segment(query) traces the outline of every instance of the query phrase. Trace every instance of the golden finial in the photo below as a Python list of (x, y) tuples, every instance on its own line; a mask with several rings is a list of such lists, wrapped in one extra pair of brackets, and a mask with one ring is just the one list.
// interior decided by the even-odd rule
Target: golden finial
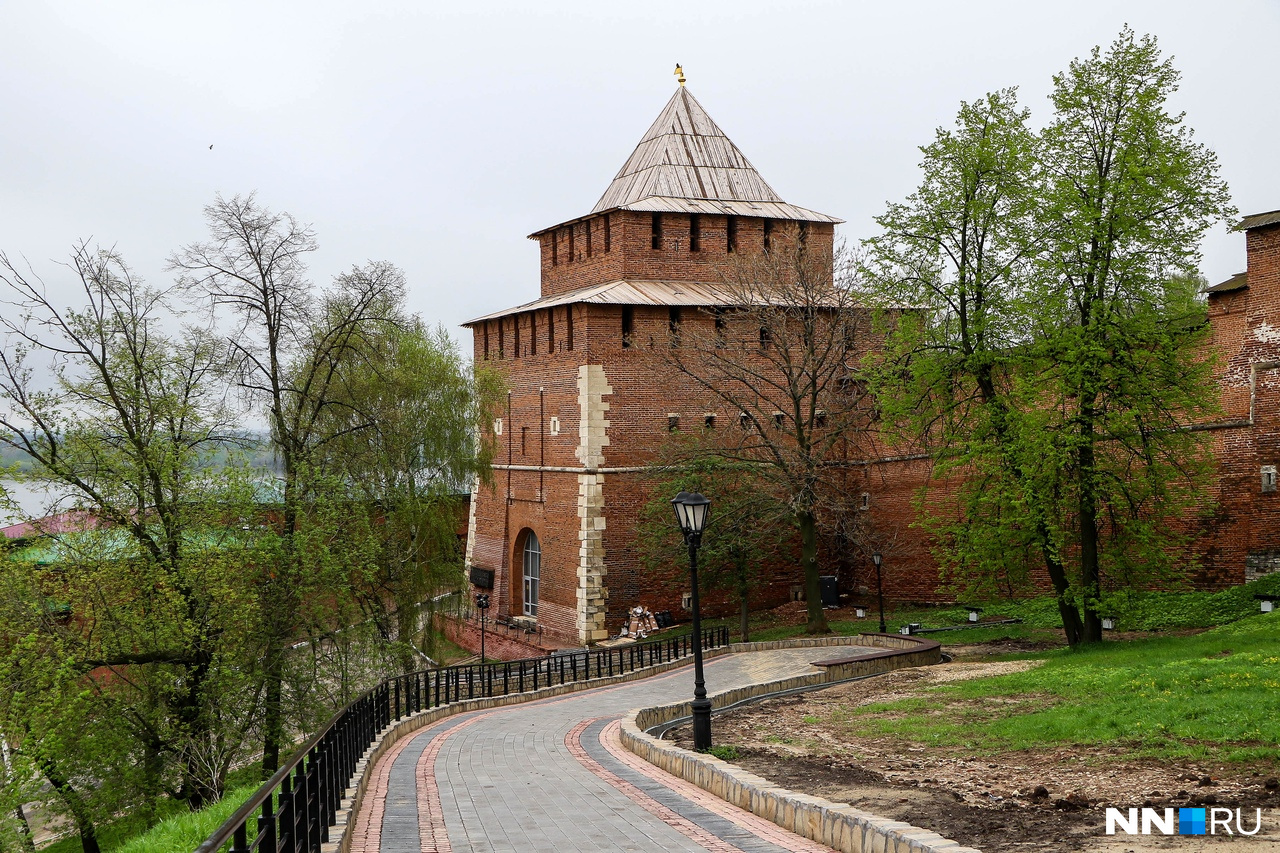
[(686, 79), (681, 64), (677, 63), (674, 74), (677, 78), (678, 82), (681, 87), (685, 87)]

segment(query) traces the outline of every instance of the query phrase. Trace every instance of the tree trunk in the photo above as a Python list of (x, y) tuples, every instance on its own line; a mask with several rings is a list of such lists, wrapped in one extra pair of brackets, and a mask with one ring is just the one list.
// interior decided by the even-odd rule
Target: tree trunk
[(1100, 591), (1100, 577), (1098, 547), (1097, 510), (1093, 479), (1094, 457), (1092, 427), (1091, 422), (1082, 428), (1084, 442), (1079, 449), (1079, 511), (1083, 624), (1082, 644), (1102, 642), (1102, 630), (1098, 610)]
[(1047, 570), (1056, 594), (1058, 607), (1068, 645), (1074, 649), (1083, 642), (1084, 631), (1079, 612), (1068, 596), (1070, 585), (1064, 567), (1050, 546), (1048, 532), (1041, 520), (1036, 526)]
[(397, 609), (397, 652), (402, 670), (405, 674), (409, 674), (419, 669), (416, 657), (410, 649), (415, 647), (414, 640), (417, 628), (417, 617), (418, 611), (417, 602), (413, 602), (403, 594), (397, 597), (396, 605)]
[[(1052, 546), (1050, 534), (1042, 517), (1036, 517), (1036, 534), (1047, 571), (1056, 594), (1058, 607), (1068, 645), (1074, 648), (1084, 640), (1084, 628), (1078, 610), (1069, 599), (1070, 583), (1063, 565)], [(1001, 446), (1006, 448), (1009, 443), (1009, 426), (1006, 408), (996, 395), (995, 384), (989, 368), (980, 369), (977, 377), (985, 404), (991, 407), (993, 429)], [(1024, 475), (1020, 467), (1005, 454), (1001, 462), (1021, 486), (1024, 482)]]
[(102, 853), (96, 835), (96, 829), (87, 807), (79, 793), (67, 780), (61, 777), (52, 763), (46, 759), (41, 761), (41, 768), (46, 778), (71, 811), (81, 842), (83, 853)]
[(32, 831), (23, 806), (19, 805), (14, 809), (14, 814), (19, 826), (18, 832), (20, 841), (21, 849), (27, 853), (35, 853), (36, 849)]
[(807, 617), (806, 634), (825, 634), (830, 632), (822, 605), (818, 563), (817, 558), (817, 522), (813, 511), (804, 510), (797, 513), (796, 517), (800, 528), (802, 543), (802, 561), (807, 609)]
[(280, 757), (280, 749), (284, 734), (282, 697), (284, 654), (283, 645), (272, 631), (267, 640), (268, 645), (264, 658), (264, 678), (265, 684), (263, 718), (263, 742), (262, 779), (267, 780), (279, 769)]

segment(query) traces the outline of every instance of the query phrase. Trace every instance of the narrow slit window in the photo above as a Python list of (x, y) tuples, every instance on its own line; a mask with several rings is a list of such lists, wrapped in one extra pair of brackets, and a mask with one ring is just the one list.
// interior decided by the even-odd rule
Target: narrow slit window
[(785, 418), (784, 412), (776, 411), (773, 414), (773, 420), (774, 428), (778, 430), (783, 429)]
[(513, 357), (518, 359), (521, 355), (521, 336), (520, 331), (519, 314), (512, 316), (513, 324)]
[(772, 240), (774, 223), (770, 218), (763, 220), (763, 248), (766, 253), (772, 250)]
[(593, 257), (593, 243), (592, 238), (593, 224), (593, 220), (589, 220), (584, 224), (585, 232), (585, 250), (587, 259)]
[(807, 221), (801, 221), (798, 225), (798, 232), (797, 239), (799, 248), (803, 250), (807, 243), (809, 235), (810, 225)]
[(565, 307), (566, 319), (566, 349), (571, 352), (574, 348), (574, 338), (573, 315), (573, 310), (571, 305)]
[(484, 321), (482, 334), (483, 338), (483, 346), (484, 360), (489, 360), (490, 356), (489, 323), (488, 321)]
[(738, 422), (740, 428), (745, 431), (750, 430), (751, 426), (751, 420), (750, 415), (744, 411), (739, 413)]
[(662, 239), (662, 223), (661, 214), (653, 213), (651, 221), (651, 249), (656, 250), (661, 249)]
[(632, 345), (632, 340), (634, 329), (634, 315), (632, 306), (624, 306), (622, 309), (622, 340), (623, 348), (630, 348)]
[(1262, 492), (1267, 493), (1275, 492), (1277, 489), (1277, 470), (1276, 466), (1262, 466), (1261, 471), (1261, 488)]
[(532, 311), (528, 313), (530, 329), (529, 338), (529, 355), (536, 356), (538, 352), (538, 338), (536, 325), (537, 311)]
[(682, 321), (681, 308), (677, 306), (671, 306), (669, 309), (669, 325), (670, 347), (677, 347), (680, 345), (681, 323)]
[(523, 456), (527, 454), (527, 445), (528, 427), (521, 427), (520, 448), (520, 452)]
[(603, 249), (606, 254), (611, 251), (611, 215), (606, 214), (603, 220)]
[(575, 244), (574, 233), (575, 229), (572, 225), (567, 228), (567, 246), (568, 262), (573, 263), (577, 258), (575, 252)]
[(667, 418), (667, 428), (669, 432), (675, 432), (679, 430), (679, 422), (680, 418), (678, 413), (668, 413)]
[(506, 359), (505, 342), (505, 335), (504, 330), (505, 326), (504, 319), (500, 319), (497, 321), (498, 333), (498, 355), (499, 359)]
[(727, 344), (727, 322), (723, 308), (716, 308), (714, 311), (714, 342), (716, 348), (724, 348)]
[(759, 330), (759, 346), (761, 350), (767, 350), (770, 348), (772, 341), (772, 332), (770, 327), (766, 325), (762, 325)]
[(549, 241), (551, 249), (551, 260), (552, 266), (558, 265), (558, 236), (557, 232), (552, 232), (549, 236)]
[(870, 497), (869, 493), (863, 492), (860, 497), (860, 507), (863, 511), (869, 509)]
[(827, 413), (823, 410), (817, 410), (815, 413), (815, 424), (817, 428), (825, 428), (827, 425)]
[(715, 428), (716, 422), (716, 415), (713, 413), (706, 413), (704, 416), (704, 428), (709, 430)]
[(733, 253), (737, 251), (738, 237), (738, 218), (735, 216), (728, 216), (726, 223), (726, 252)]
[(555, 350), (554, 321), (554, 308), (548, 308), (546, 312), (547, 346), (548, 353), (554, 354)]
[(690, 214), (689, 221), (690, 230), (689, 243), (689, 252), (699, 252), (701, 239), (700, 228), (701, 223), (699, 214)]

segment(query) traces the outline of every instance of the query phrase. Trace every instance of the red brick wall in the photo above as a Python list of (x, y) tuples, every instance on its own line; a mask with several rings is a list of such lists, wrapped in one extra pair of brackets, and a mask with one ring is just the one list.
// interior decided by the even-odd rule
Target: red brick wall
[[(692, 251), (690, 214), (660, 213), (660, 249), (653, 249), (653, 213), (619, 210), (539, 233), (541, 264), (541, 295), (545, 297), (615, 280), (671, 280), (717, 282), (728, 257), (728, 216), (707, 213), (698, 215), (698, 251)], [(757, 217), (736, 217), (736, 252), (759, 252), (764, 244), (765, 220)], [(834, 239), (834, 226), (829, 223), (807, 223), (807, 241), (813, 248), (830, 253)], [(779, 247), (797, 238), (800, 223), (773, 219), (771, 239)], [(609, 236), (609, 251), (604, 251), (606, 223)], [(591, 233), (590, 256), (587, 251), (587, 233)], [(573, 250), (570, 256), (570, 233)]]
[[(486, 659), (502, 660), (506, 661), (545, 656), (550, 650), (535, 643), (536, 634), (532, 635), (490, 622), (485, 625), (484, 638), (484, 654)], [(481, 653), (481, 629), (478, 621), (461, 619), (447, 614), (441, 614), (437, 617), (445, 638), (476, 655)]]
[[(622, 346), (622, 306), (583, 304), (510, 316), (475, 327), (475, 358), (485, 361), (484, 338), (488, 333), (488, 361), (505, 372), (510, 390), (498, 463), (568, 470), (499, 470), (477, 496), (474, 563), (495, 570), (494, 615), (520, 616), (522, 531), (535, 530), (543, 549), (538, 622), (551, 638), (576, 639), (580, 516), (578, 508), (579, 366), (601, 365), (610, 386), (608, 444), (603, 451), (605, 469), (648, 465), (668, 433), (668, 413), (679, 414), (681, 429), (701, 428), (705, 413), (717, 414), (717, 429), (734, 429), (737, 417), (687, 382), (655, 375), (648, 348), (667, 345), (669, 316), (667, 307), (634, 306), (631, 348)], [(1280, 226), (1248, 232), (1249, 289), (1211, 296), (1208, 308), (1219, 369), (1224, 422), (1247, 420), (1253, 394), (1254, 426), (1215, 425), (1212, 431), (1218, 473), (1212, 493), (1213, 514), (1187, 520), (1199, 534), (1194, 548), (1202, 564), (1192, 581), (1203, 588), (1244, 581), (1246, 561), (1264, 565), (1272, 551), (1280, 563), (1280, 493), (1260, 493), (1260, 465), (1280, 465), (1280, 369), (1261, 370), (1250, 390), (1254, 364), (1280, 359)], [(725, 216), (700, 217), (701, 251), (689, 252), (689, 216), (668, 213), (662, 220), (663, 249), (651, 249), (651, 214), (617, 211), (609, 215), (609, 251), (604, 251), (602, 215), (575, 224), (574, 255), (569, 259), (567, 226), (541, 234), (543, 296), (617, 279), (717, 280), (725, 260)], [(916, 525), (915, 500), (932, 473), (928, 460), (895, 459), (896, 449), (884, 446), (868, 454), (869, 463), (848, 469), (845, 491), (870, 494), (868, 516), (883, 554), (885, 595), (894, 600), (945, 601), (926, 533)], [(604, 474), (606, 577), (609, 632), (616, 633), (626, 608), (639, 604), (680, 617), (681, 587), (645, 571), (638, 557), (635, 528), (652, 486), (637, 472)], [(865, 586), (874, 593), (874, 570), (865, 553), (835, 554), (828, 545), (822, 555), (824, 572), (841, 571), (843, 589)], [(800, 573), (793, 564), (779, 566), (772, 580), (757, 589), (757, 605), (784, 601)], [(738, 251), (758, 251), (763, 241), (762, 219), (738, 219)], [(807, 239), (830, 249), (832, 227), (814, 224)], [(688, 328), (713, 322), (710, 316), (686, 307), (681, 318)], [(935, 482), (929, 500), (944, 506), (953, 490)], [(709, 610), (731, 612), (734, 603), (721, 596), (708, 600)], [(781, 222), (774, 232), (780, 244), (794, 234), (794, 223)], [(1041, 590), (1049, 587), (1041, 569), (1033, 579)], [(559, 435), (550, 435), (551, 417), (559, 420)], [(586, 229), (592, 229), (591, 256), (587, 257)], [(551, 263), (551, 240), (558, 240), (555, 265)], [(572, 311), (573, 345), (568, 339)]]
[[(1273, 225), (1246, 231), (1248, 288), (1209, 296), (1208, 312), (1213, 334), (1211, 349), (1218, 361), (1222, 411), (1219, 422), (1241, 424), (1213, 430), (1217, 473), (1210, 497), (1214, 504), (1212, 514), (1190, 521), (1199, 535), (1194, 547), (1201, 565), (1192, 582), (1205, 589), (1245, 581), (1249, 564), (1265, 572), (1280, 563), (1280, 492), (1263, 493), (1261, 485), (1261, 466), (1280, 466), (1280, 363), (1280, 293), (1280, 226)], [(1253, 425), (1247, 425), (1252, 410)]]

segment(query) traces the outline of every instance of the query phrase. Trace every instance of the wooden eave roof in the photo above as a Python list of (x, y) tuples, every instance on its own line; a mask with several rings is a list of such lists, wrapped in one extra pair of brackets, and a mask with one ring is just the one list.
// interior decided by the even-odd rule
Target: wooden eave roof
[[(472, 319), (461, 325), (467, 327), (489, 320), (562, 305), (584, 303), (589, 304), (643, 306), (670, 306), (716, 308), (730, 308), (743, 305), (742, 294), (732, 294), (714, 283), (664, 280), (615, 280), (604, 284), (594, 285), (539, 299), (525, 304)], [(769, 300), (761, 299), (755, 305), (769, 305)], [(829, 306), (835, 307), (842, 301), (834, 298)]]
[(1236, 225), (1236, 229), (1245, 231), (1270, 225), (1280, 224), (1280, 210), (1273, 210), (1273, 211), (1251, 215), (1247, 216)]
[(1241, 272), (1236, 274), (1229, 279), (1218, 284), (1205, 288), (1203, 292), (1209, 294), (1230, 292), (1245, 289), (1247, 289), (1247, 272)]
[(656, 280), (616, 280), (546, 297), (518, 306), (478, 317), (461, 324), (466, 326), (515, 314), (563, 305), (582, 303), (594, 304), (709, 307), (733, 305), (734, 301), (714, 284), (699, 282)]
[(599, 214), (617, 210), (723, 214), (839, 224), (843, 220), (785, 202), (767, 183), (737, 147), (715, 123), (686, 87), (679, 87), (589, 214), (533, 233), (531, 238)]

